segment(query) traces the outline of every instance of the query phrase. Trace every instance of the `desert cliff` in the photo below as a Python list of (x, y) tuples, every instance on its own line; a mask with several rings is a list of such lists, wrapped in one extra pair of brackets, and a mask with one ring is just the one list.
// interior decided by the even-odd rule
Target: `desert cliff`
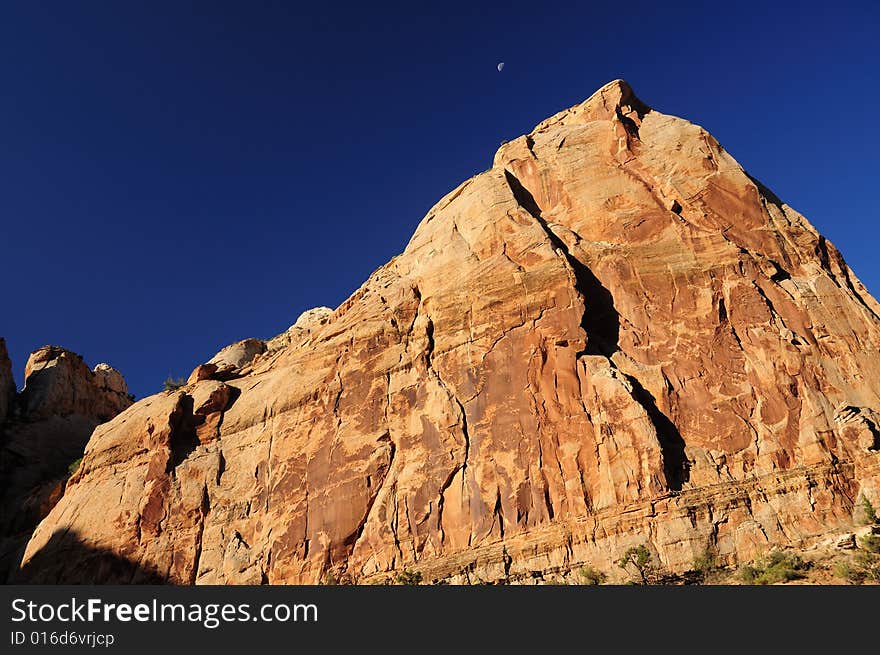
[[(710, 548), (724, 562), (744, 561), (776, 545), (810, 545), (850, 526), (858, 498), (880, 504), (880, 308), (835, 249), (810, 223), (747, 173), (704, 128), (649, 108), (619, 79), (498, 149), (490, 169), (466, 181), (438, 202), (421, 221), (404, 252), (379, 269), (338, 308), (309, 311), (282, 336), (234, 344), (195, 370), (184, 387), (147, 397), (96, 428), (63, 495), (29, 540), (18, 579), (33, 582), (136, 582), (148, 579), (187, 584), (318, 583), (331, 577), (367, 583), (404, 569), (444, 582), (518, 582), (587, 564), (609, 570), (623, 549), (643, 543), (668, 570), (686, 570), (697, 554)], [(36, 409), (53, 390), (25, 394)], [(84, 547), (90, 550), (72, 566), (65, 554)], [(132, 566), (106, 566), (105, 552)]]

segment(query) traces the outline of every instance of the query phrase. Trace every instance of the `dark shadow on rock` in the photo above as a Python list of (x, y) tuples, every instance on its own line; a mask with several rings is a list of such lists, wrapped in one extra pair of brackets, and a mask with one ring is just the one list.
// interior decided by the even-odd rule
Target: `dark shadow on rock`
[(162, 584), (168, 582), (156, 570), (144, 567), (112, 551), (91, 547), (83, 543), (76, 532), (58, 529), (51, 537), (44, 547), (34, 554), (24, 567), (14, 569), (7, 581), (11, 584)]
[(39, 522), (44, 518), (63, 494), (67, 480), (77, 461), (82, 458), (84, 448), (97, 423), (96, 419), (75, 414), (63, 417), (55, 416), (37, 421), (13, 420), (0, 427), (0, 581), (5, 580), (10, 571), (20, 560), (20, 549), (27, 541)]
[(612, 294), (585, 264), (571, 254), (563, 240), (556, 235), (543, 217), (541, 209), (532, 195), (515, 176), (505, 170), (506, 180), (516, 200), (543, 228), (553, 247), (561, 251), (574, 272), (577, 289), (584, 299), (585, 310), (580, 324), (586, 335), (586, 346), (584, 352), (578, 354), (610, 356), (618, 350), (620, 323), (620, 316), (615, 308)]
[(667, 489), (674, 491), (680, 491), (685, 483), (689, 480), (689, 471), (690, 465), (685, 452), (685, 443), (676, 425), (658, 408), (655, 397), (634, 377), (624, 374), (624, 376), (633, 388), (633, 397), (645, 410), (653, 424), (657, 433), (663, 456), (665, 478)]
[[(586, 349), (577, 355), (601, 355), (607, 357), (611, 366), (617, 368), (612, 359), (612, 355), (619, 350), (620, 315), (614, 306), (613, 296), (588, 267), (571, 254), (566, 245), (552, 230), (543, 217), (541, 209), (532, 195), (513, 174), (505, 170), (506, 180), (517, 202), (537, 220), (548, 236), (553, 246), (563, 254), (574, 272), (577, 289), (584, 299), (585, 310), (580, 324), (586, 335)], [(667, 489), (679, 492), (689, 479), (689, 462), (685, 453), (685, 442), (677, 427), (658, 407), (654, 396), (634, 377), (623, 374), (632, 386), (634, 399), (641, 405), (654, 425), (660, 443)]]
[(196, 428), (199, 423), (204, 421), (204, 417), (196, 417), (193, 413), (194, 399), (189, 395), (184, 393), (182, 399), (169, 418), (171, 429), (169, 440), (171, 455), (169, 466), (173, 469), (180, 465), (199, 445)]
[(231, 385), (227, 385), (230, 391), (229, 399), (223, 411), (228, 411), (232, 407), (242, 394), (242, 390), (239, 388)]

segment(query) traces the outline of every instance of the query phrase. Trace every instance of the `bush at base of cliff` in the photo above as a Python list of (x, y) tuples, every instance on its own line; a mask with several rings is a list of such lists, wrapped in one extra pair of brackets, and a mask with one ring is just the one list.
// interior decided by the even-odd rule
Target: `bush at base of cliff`
[(695, 556), (692, 565), (692, 574), (694, 579), (697, 584), (714, 584), (720, 582), (725, 575), (723, 568), (716, 555), (711, 549), (707, 548)]
[(416, 586), (421, 584), (422, 580), (422, 572), (412, 572), (405, 569), (396, 574), (395, 579), (395, 583), (399, 585)]
[(866, 534), (858, 540), (859, 552), (850, 557), (837, 562), (834, 569), (835, 576), (844, 579), (851, 584), (880, 583), (880, 536), (872, 534)]
[(876, 583), (880, 583), (880, 556), (870, 553), (859, 553), (854, 556), (845, 560), (840, 561), (835, 565), (834, 572), (836, 576), (845, 580), (851, 584), (859, 585), (867, 582)]
[(617, 562), (618, 566), (632, 576), (635, 575), (632, 581), (637, 584), (647, 585), (657, 583), (661, 576), (657, 566), (654, 564), (652, 554), (645, 544), (627, 549)]
[(345, 573), (338, 575), (332, 571), (328, 571), (322, 578), (320, 584), (327, 586), (345, 586), (352, 585), (353, 583), (349, 575)]
[(603, 584), (607, 578), (606, 574), (588, 565), (584, 565), (579, 571), (579, 577), (581, 584), (591, 586)]
[(775, 551), (765, 558), (758, 558), (751, 564), (740, 567), (739, 578), (744, 584), (759, 585), (774, 584), (804, 578), (804, 572), (810, 567), (798, 555), (785, 553), (781, 551)]

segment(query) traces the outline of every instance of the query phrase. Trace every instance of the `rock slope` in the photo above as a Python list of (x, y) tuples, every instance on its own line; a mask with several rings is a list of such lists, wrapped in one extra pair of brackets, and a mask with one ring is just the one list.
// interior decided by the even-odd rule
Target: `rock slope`
[(36, 582), (315, 583), (331, 578), (367, 582), (407, 568), (429, 580), (525, 582), (587, 563), (610, 572), (623, 549), (644, 542), (668, 570), (683, 571), (707, 547), (728, 563), (749, 558), (775, 545), (807, 545), (851, 524), (854, 504), (861, 496), (880, 502), (880, 445), (876, 413), (880, 406), (880, 309), (835, 249), (810, 223), (755, 180), (701, 127), (646, 107), (621, 80), (498, 149), (492, 168), (464, 182), (429, 211), (403, 253), (384, 266), (334, 312), (319, 311), (268, 347), (243, 343), (196, 371), (184, 389), (146, 398), (94, 432), (82, 465), (27, 547), (20, 579)]

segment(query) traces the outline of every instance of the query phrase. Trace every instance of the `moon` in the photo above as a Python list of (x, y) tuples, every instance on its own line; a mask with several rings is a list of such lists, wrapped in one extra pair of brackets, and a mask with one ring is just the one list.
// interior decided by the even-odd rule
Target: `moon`
[(502, 71), (505, 65), (504, 61), (497, 64), (497, 69), (500, 73)]

